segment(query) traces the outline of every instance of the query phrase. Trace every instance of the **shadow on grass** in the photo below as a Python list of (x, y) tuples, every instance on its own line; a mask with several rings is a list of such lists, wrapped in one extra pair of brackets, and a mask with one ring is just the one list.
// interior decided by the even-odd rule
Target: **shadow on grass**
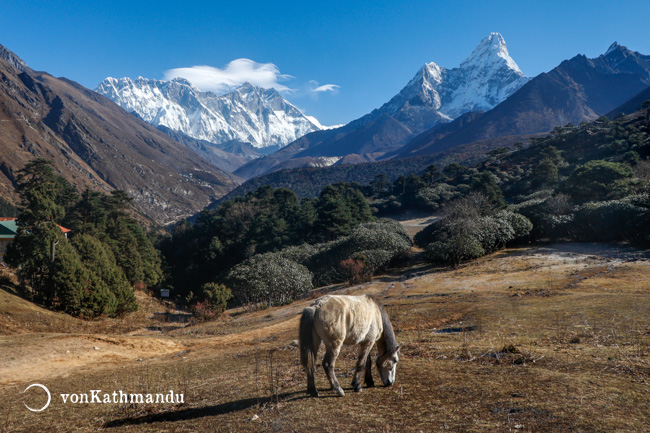
[(278, 398), (284, 401), (293, 401), (311, 397), (303, 391), (283, 393), (277, 396), (262, 398), (248, 398), (216, 405), (184, 409), (135, 417), (130, 417), (111, 421), (104, 424), (103, 428), (113, 428), (128, 425), (133, 425), (152, 424), (162, 422), (173, 422), (191, 420), (211, 416), (216, 416), (245, 410), (257, 406), (261, 406)]

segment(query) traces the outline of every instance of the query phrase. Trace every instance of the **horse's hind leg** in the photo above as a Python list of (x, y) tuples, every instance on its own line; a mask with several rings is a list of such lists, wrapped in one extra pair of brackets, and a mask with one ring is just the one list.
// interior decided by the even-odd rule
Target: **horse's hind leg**
[[(370, 350), (369, 352), (366, 360), (365, 373), (365, 380), (364, 378), (365, 384), (369, 387), (374, 387), (374, 381), (372, 377), (372, 358), (370, 355)], [(372, 350), (372, 345), (371, 348)]]
[(353, 389), (357, 392), (361, 391), (361, 384), (360, 377), (362, 372), (366, 367), (367, 360), (369, 357), (370, 352), (373, 346), (374, 342), (370, 342), (365, 344), (360, 345), (359, 355), (356, 366), (355, 371), (353, 378), (352, 385)]
[(338, 381), (335, 374), (334, 369), (335, 363), (340, 351), (343, 342), (328, 342), (325, 339), (326, 343), (326, 353), (322, 364), (326, 374), (330, 382), (333, 391), (334, 391), (340, 396), (344, 396), (345, 394)]
[[(312, 363), (307, 369), (308, 394), (318, 398), (319, 394), (315, 384), (315, 378), (314, 376), (315, 372), (314, 363)], [(313, 332), (313, 342), (314, 344), (312, 349), (313, 357), (314, 362), (316, 359), (318, 350), (321, 343), (321, 339), (316, 332)]]

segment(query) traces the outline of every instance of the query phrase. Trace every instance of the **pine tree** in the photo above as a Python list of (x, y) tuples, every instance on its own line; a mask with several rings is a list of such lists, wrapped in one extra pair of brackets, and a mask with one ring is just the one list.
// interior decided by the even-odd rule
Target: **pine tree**
[(56, 287), (52, 282), (53, 268), (57, 255), (57, 249), (65, 240), (56, 222), (62, 220), (65, 215), (66, 209), (70, 208), (78, 196), (72, 186), (63, 178), (55, 174), (50, 161), (39, 158), (28, 163), (16, 176), (16, 190), (21, 198), (21, 213), (17, 220), (18, 233), (13, 242), (9, 245), (5, 259), (11, 266), (21, 269), (21, 278), (28, 278), (38, 300), (51, 306), (56, 297)]
[(109, 247), (98, 239), (90, 235), (85, 234), (75, 236), (72, 241), (72, 244), (76, 250), (81, 261), (84, 266), (102, 280), (113, 294), (116, 300), (116, 306), (114, 312), (120, 314), (137, 310), (137, 304), (135, 294), (122, 270), (117, 264), (114, 256)]

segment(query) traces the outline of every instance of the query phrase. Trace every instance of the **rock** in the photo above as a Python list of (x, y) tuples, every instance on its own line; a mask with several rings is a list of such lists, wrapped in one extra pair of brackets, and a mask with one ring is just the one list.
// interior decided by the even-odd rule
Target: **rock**
[(255, 421), (259, 419), (259, 417), (256, 413), (250, 420), (251, 422)]
[(516, 424), (514, 427), (514, 428), (520, 430), (518, 429), (522, 429), (525, 427), (521, 424)]
[(99, 347), (95, 346), (92, 348), (97, 351), (100, 350)]

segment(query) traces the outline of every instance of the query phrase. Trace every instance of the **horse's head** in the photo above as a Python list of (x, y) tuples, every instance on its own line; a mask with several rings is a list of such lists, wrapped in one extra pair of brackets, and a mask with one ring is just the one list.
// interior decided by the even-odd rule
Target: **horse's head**
[(389, 351), (378, 357), (376, 362), (378, 371), (384, 386), (389, 386), (393, 384), (395, 380), (396, 374), (396, 366), (399, 361), (401, 344), (397, 348), (392, 351)]

